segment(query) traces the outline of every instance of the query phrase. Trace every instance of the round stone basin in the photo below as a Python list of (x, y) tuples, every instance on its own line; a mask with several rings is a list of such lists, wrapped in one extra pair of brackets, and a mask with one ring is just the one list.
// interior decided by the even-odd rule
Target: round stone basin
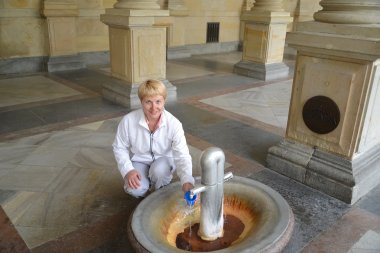
[[(288, 204), (281, 195), (269, 187), (259, 182), (253, 180), (235, 176), (234, 178), (224, 184), (224, 215), (232, 215), (239, 219), (244, 225), (244, 229), (237, 240), (236, 240), (227, 248), (214, 251), (219, 253), (228, 252), (280, 252), (285, 247), (289, 240), (293, 229), (294, 219), (291, 209)], [(136, 252), (152, 252), (157, 253), (180, 252), (189, 252), (176, 247), (176, 238), (178, 234), (183, 232), (191, 224), (199, 223), (200, 219), (200, 200), (197, 201), (192, 210), (185, 203), (179, 182), (175, 182), (147, 196), (137, 207), (133, 214), (129, 230), (129, 239)]]

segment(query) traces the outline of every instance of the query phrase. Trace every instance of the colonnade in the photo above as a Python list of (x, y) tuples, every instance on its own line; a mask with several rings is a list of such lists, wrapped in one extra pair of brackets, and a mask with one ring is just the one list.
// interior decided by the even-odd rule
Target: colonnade
[[(251, 9), (245, 12), (242, 18), (245, 22), (242, 60), (233, 68), (236, 73), (264, 80), (272, 80), (288, 76), (289, 69), (283, 61), (285, 43), (297, 50), (296, 65), (293, 82), (293, 88), (286, 135), (282, 142), (268, 150), (268, 167), (309, 186), (349, 203), (354, 203), (380, 182), (380, 135), (378, 128), (380, 120), (380, 2), (375, 0), (324, 0), (320, 2), (322, 9), (313, 14), (315, 20), (298, 23), (294, 32), (287, 32), (287, 26), (292, 20), (289, 13), (284, 11), (282, 0), (256, 0)], [(101, 20), (109, 26), (111, 65), (111, 74), (125, 81), (120, 84), (104, 84), (104, 97), (123, 104), (133, 105), (138, 84), (149, 77), (164, 80), (173, 99), (176, 95), (175, 89), (166, 78), (166, 30), (162, 27), (153, 26), (155, 16), (169, 16), (168, 10), (162, 10), (154, 0), (119, 0), (112, 9), (107, 9)], [(168, 5), (176, 10), (186, 10), (183, 1), (169, 1)]]

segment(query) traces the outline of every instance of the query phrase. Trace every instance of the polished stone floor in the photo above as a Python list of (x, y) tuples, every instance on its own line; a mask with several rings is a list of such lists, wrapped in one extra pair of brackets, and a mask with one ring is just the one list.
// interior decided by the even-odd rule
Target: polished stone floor
[[(103, 83), (119, 82), (110, 76), (109, 66), (92, 66), (80, 71), (10, 75), (0, 75), (0, 252), (132, 252), (126, 234), (126, 221), (139, 201), (126, 195), (122, 188), (122, 180), (116, 167), (111, 146), (120, 117), (131, 110), (101, 99), (101, 88)], [(261, 182), (271, 187), (282, 195), (290, 205), (295, 216), (295, 226), (291, 239), (283, 252), (334, 252), (369, 253), (380, 252), (380, 187), (376, 188), (355, 204), (351, 206), (289, 179), (266, 168), (266, 153), (269, 147), (277, 144), (284, 136), (290, 99), (294, 61), (286, 60), (290, 70), (289, 78), (266, 82), (233, 74), (233, 65), (241, 59), (241, 52), (220, 54), (195, 56), (185, 59), (170, 60), (167, 64), (167, 79), (177, 87), (177, 102), (167, 105), (167, 109), (180, 119), (183, 123), (194, 164), (194, 175), (199, 175), (199, 158), (201, 151), (211, 146), (221, 147), (226, 155), (226, 170)]]

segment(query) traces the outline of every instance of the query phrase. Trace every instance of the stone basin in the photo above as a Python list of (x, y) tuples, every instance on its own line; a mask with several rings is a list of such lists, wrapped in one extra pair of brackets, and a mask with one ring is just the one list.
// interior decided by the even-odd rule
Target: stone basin
[[(236, 176), (224, 185), (224, 215), (232, 215), (238, 218), (244, 225), (244, 229), (239, 238), (235, 241), (227, 248), (214, 251), (219, 253), (228, 252), (243, 252), (247, 253), (260, 252), (281, 252), (288, 242), (292, 233), (294, 224), (294, 217), (291, 209), (283, 197), (278, 193), (269, 187), (257, 181)], [(152, 252), (157, 253), (180, 252), (189, 252), (176, 247), (176, 238), (179, 233), (183, 232), (185, 228), (192, 224), (199, 222), (200, 218), (200, 200), (196, 203), (191, 211), (186, 205), (179, 181), (175, 182), (149, 195), (143, 200), (139, 204), (131, 217), (128, 230), (128, 236), (130, 241), (136, 252)]]

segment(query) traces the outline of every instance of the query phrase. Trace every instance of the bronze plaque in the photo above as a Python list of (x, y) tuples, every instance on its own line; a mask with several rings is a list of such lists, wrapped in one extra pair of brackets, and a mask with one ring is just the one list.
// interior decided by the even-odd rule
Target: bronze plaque
[(338, 125), (340, 121), (340, 112), (338, 107), (336, 103), (331, 99), (325, 96), (315, 96), (307, 100), (303, 108), (302, 114), (304, 122), (309, 129), (314, 132), (320, 134), (325, 134), (329, 133), (335, 129)]

